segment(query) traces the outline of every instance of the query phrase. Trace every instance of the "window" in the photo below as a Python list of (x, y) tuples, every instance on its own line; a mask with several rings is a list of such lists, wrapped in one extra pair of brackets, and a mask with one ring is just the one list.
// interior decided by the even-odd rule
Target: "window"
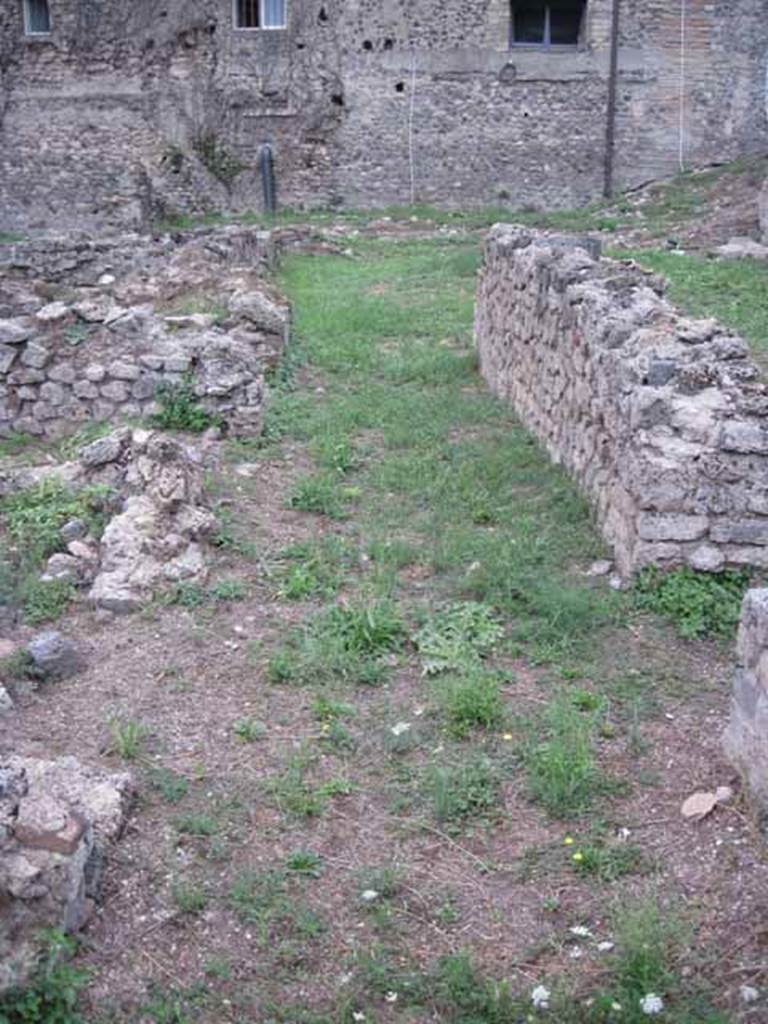
[(24, 18), (24, 30), (27, 35), (46, 35), (50, 33), (51, 27), (48, 0), (24, 0), (23, 6)]
[(512, 45), (526, 45), (543, 47), (560, 46), (576, 46), (579, 41), (586, 4), (586, 0), (513, 0), (512, 5), (511, 28), (510, 41)]
[(239, 29), (281, 29), (287, 26), (287, 0), (234, 0), (234, 26)]

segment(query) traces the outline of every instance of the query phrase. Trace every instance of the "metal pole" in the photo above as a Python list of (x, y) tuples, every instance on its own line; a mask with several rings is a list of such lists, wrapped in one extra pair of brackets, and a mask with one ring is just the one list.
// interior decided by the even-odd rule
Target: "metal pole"
[(609, 79), (608, 84), (605, 159), (604, 174), (604, 196), (608, 198), (612, 197), (614, 189), (614, 172), (617, 100), (619, 57), (620, 0), (613, 0), (611, 27), (610, 58)]

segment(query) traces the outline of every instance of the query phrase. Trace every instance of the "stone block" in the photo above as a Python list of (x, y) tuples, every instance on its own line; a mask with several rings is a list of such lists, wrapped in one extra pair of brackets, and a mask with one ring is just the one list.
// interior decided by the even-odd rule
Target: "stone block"
[(85, 379), (91, 382), (98, 383), (102, 382), (106, 376), (106, 370), (103, 365), (96, 363), (91, 363), (86, 366), (84, 373)]
[(705, 536), (709, 527), (709, 521), (708, 516), (679, 515), (670, 514), (666, 515), (652, 515), (645, 513), (639, 516), (637, 522), (637, 530), (640, 538), (649, 541), (688, 541), (697, 540)]
[(755, 546), (768, 545), (768, 518), (740, 520), (727, 519), (713, 522), (711, 529), (711, 538), (715, 543), (726, 544), (741, 544)]
[(16, 358), (17, 350), (14, 346), (0, 344), (0, 374), (4, 375), (9, 372)]
[(73, 384), (77, 377), (74, 367), (69, 363), (56, 363), (47, 370), (47, 375), (49, 380), (69, 384)]
[(24, 365), (35, 369), (40, 369), (46, 365), (50, 358), (50, 352), (45, 347), (34, 342), (29, 342), (22, 352), (20, 360)]
[(40, 399), (52, 406), (58, 406), (64, 403), (67, 396), (67, 392), (61, 385), (52, 381), (47, 381), (40, 386)]
[(140, 375), (140, 370), (135, 364), (122, 361), (115, 361), (109, 365), (109, 376), (117, 380), (124, 381), (137, 381)]
[(100, 390), (100, 394), (104, 397), (114, 402), (119, 403), (126, 402), (130, 395), (130, 391), (126, 383), (122, 381), (113, 381), (101, 386)]

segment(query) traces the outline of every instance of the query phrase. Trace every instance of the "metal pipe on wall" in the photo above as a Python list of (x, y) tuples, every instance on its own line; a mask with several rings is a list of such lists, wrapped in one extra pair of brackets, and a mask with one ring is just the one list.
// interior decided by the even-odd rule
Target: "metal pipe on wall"
[(604, 177), (604, 197), (609, 198), (613, 195), (614, 187), (614, 179), (617, 99), (619, 60), (619, 37), (621, 0), (613, 0), (611, 25), (610, 60), (606, 117), (606, 135)]

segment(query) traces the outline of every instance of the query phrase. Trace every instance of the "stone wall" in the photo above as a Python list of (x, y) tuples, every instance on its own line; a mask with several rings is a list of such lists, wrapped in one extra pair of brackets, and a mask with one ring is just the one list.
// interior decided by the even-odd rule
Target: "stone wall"
[(743, 603), (737, 643), (737, 667), (729, 721), (724, 737), (725, 751), (730, 760), (742, 773), (763, 812), (768, 812), (768, 589), (754, 589), (747, 592)]
[(150, 417), (160, 411), (159, 398), (170, 389), (192, 389), (194, 401), (234, 433), (259, 432), (265, 396), (264, 373), (279, 360), (289, 332), (289, 311), (262, 278), (271, 254), (271, 239), (249, 229), (226, 229), (216, 232), (198, 232), (178, 241), (113, 243), (33, 243), (9, 247), (0, 279), (0, 438), (15, 432), (55, 438), (64, 436), (86, 423)]
[[(134, 227), (171, 213), (258, 208), (261, 194), (257, 163), (259, 146), (269, 138), (275, 145), (280, 198), (284, 204), (369, 206), (423, 200), (450, 204), (573, 205), (600, 195), (604, 172), (612, 0), (590, 0), (579, 46), (553, 49), (510, 47), (510, 0), (289, 0), (286, 30), (244, 31), (233, 28), (231, 0), (167, 0), (160, 11), (154, 0), (50, 0), (52, 31), (48, 38), (24, 36), (20, 0), (11, 0), (0, 12), (0, 231), (112, 222)], [(765, 83), (768, 31), (761, 0), (735, 0), (732, 4), (687, 0), (683, 26), (680, 7), (663, 0), (623, 0), (616, 121), (616, 184), (633, 185), (696, 164), (719, 161), (766, 148)]]
[(630, 263), (594, 258), (577, 241), (499, 224), (488, 236), (478, 294), (476, 333), (482, 372), (494, 392), (511, 403), (523, 422), (574, 478), (592, 503), (605, 538), (612, 545), (620, 572), (626, 576), (649, 564), (668, 566), (684, 564), (709, 572), (736, 565), (768, 566), (768, 389), (749, 357), (745, 343), (711, 320), (690, 320), (679, 315), (663, 296), (663, 282)]

